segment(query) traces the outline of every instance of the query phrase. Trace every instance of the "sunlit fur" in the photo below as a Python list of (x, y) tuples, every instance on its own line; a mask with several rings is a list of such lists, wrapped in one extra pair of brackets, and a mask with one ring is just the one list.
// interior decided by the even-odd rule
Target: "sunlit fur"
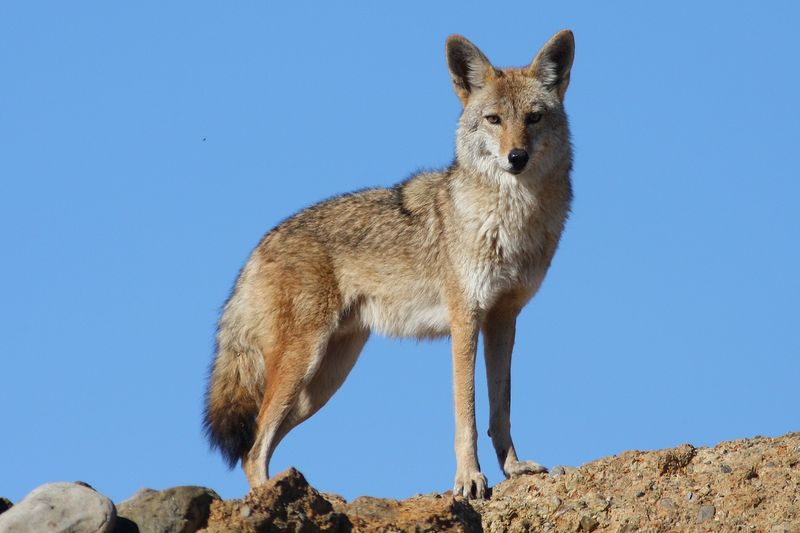
[[(477, 461), (474, 403), (474, 362), (479, 333), (483, 332), (490, 397), (489, 429), (500, 465), (506, 476), (543, 472), (543, 466), (518, 459), (510, 435), (510, 364), (516, 317), (540, 286), (560, 239), (571, 201), (571, 149), (563, 100), (569, 79), (574, 46), (571, 32), (564, 30), (552, 38), (527, 68), (497, 70), (475, 46), (459, 35), (447, 39), (447, 58), (454, 88), (465, 107), (458, 124), (455, 162), (446, 170), (419, 174), (391, 188), (365, 190), (330, 199), (305, 209), (273, 229), (262, 239), (244, 266), (219, 321), (216, 352), (207, 395), (205, 425), (208, 436), (232, 466), (240, 460), (252, 487), (266, 482), (271, 452), (290, 430), (320, 409), (343, 383), (371, 332), (396, 337), (451, 337), (456, 425), (456, 495), (483, 498), (487, 487)], [(525, 150), (530, 157), (524, 168), (514, 171), (507, 156), (514, 150)], [(488, 115), (499, 117), (499, 123), (490, 123)]]

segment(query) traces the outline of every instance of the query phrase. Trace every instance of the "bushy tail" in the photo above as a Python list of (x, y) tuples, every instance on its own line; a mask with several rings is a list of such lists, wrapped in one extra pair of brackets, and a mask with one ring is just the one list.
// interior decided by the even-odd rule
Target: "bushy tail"
[(240, 334), (227, 324), (224, 315), (217, 337), (216, 355), (211, 369), (206, 398), (204, 417), (204, 430), (212, 448), (218, 449), (231, 469), (242, 459), (252, 446), (255, 438), (256, 419), (264, 391), (264, 364), (260, 349), (251, 342), (243, 341), (246, 336)]

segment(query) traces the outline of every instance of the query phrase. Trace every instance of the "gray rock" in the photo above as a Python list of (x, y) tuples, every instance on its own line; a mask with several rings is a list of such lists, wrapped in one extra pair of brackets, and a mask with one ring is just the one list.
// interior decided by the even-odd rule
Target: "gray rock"
[(565, 474), (567, 472), (566, 471), (565, 467), (560, 465), (556, 465), (549, 472), (550, 476), (554, 478)]
[(74, 483), (61, 482), (43, 485), (35, 489), (10, 509), (0, 515), (0, 533), (14, 532), (19, 533), (61, 532), (66, 533), (109, 533), (114, 529), (116, 514), (114, 504), (109, 499), (90, 488)]
[(156, 533), (186, 533), (193, 532), (205, 526), (208, 519), (211, 502), (221, 498), (212, 490), (204, 487), (192, 486), (182, 486), (159, 491), (144, 488), (117, 506), (119, 524), (116, 533)]
[(697, 523), (703, 523), (713, 518), (715, 514), (716, 510), (713, 505), (704, 505), (699, 508), (697, 519)]

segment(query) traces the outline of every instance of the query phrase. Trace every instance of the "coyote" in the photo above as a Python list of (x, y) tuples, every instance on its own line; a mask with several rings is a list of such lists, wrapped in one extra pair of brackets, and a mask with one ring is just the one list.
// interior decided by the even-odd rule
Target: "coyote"
[(244, 265), (221, 315), (206, 400), (204, 427), (212, 446), (219, 449), (231, 468), (240, 460), (251, 488), (268, 480), (268, 464), (276, 446), (290, 430), (317, 412), (343, 383), (372, 331), (389, 336), (424, 338), (451, 336), (455, 417), (455, 495), (480, 499), (487, 496), (487, 482), (478, 464), (474, 396), (474, 368), (479, 333), (483, 334), (490, 404), (489, 434), (505, 477), (547, 471), (542, 465), (518, 459), (510, 433), (510, 367), (517, 315), (538, 290), (556, 250), (570, 208), (572, 155), (567, 117), (563, 105), (574, 54), (573, 32), (564, 30), (551, 37), (528, 67), (496, 69), (476, 46), (462, 36), (452, 35), (446, 40), (446, 58), (455, 92), (464, 106), (457, 128), (455, 161), (445, 170), (420, 173), (393, 187), (367, 189), (325, 200), (290, 217), (265, 235)]

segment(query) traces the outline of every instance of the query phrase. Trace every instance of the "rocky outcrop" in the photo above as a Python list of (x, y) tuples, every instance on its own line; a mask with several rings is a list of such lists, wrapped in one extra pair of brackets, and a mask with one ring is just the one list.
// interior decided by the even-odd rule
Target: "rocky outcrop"
[(159, 492), (145, 489), (119, 505), (116, 523), (113, 504), (90, 488), (77, 484), (54, 484), (41, 487), (0, 515), (0, 531), (87, 531), (252, 532), (450, 531), (523, 532), (701, 532), (800, 533), (800, 432), (777, 438), (757, 438), (726, 442), (712, 448), (696, 448), (687, 444), (670, 449), (648, 452), (631, 451), (594, 461), (579, 468), (555, 467), (550, 473), (513, 478), (495, 486), (488, 501), (470, 501), (453, 497), (451, 493), (423, 495), (400, 501), (362, 496), (349, 503), (339, 496), (317, 492), (295, 468), (285, 471), (239, 500), (221, 501), (212, 490), (199, 487), (178, 487)]
[(63, 482), (43, 485), (32, 491), (21, 501), (0, 515), (0, 532), (29, 533), (38, 533), (59, 531), (75, 533), (110, 533), (114, 528), (116, 513), (112, 501), (84, 484)]
[(631, 451), (589, 463), (579, 468), (555, 467), (550, 474), (517, 477), (496, 485), (487, 501), (465, 501), (448, 493), (419, 496), (401, 501), (362, 497), (349, 503), (337, 496), (317, 493), (294, 468), (276, 476), (268, 485), (251, 491), (245, 499), (213, 503), (208, 531), (377, 531), (598, 532), (733, 532), (800, 533), (800, 432), (777, 438), (756, 438), (723, 443), (713, 448), (696, 448), (687, 444), (670, 449), (650, 452)]

